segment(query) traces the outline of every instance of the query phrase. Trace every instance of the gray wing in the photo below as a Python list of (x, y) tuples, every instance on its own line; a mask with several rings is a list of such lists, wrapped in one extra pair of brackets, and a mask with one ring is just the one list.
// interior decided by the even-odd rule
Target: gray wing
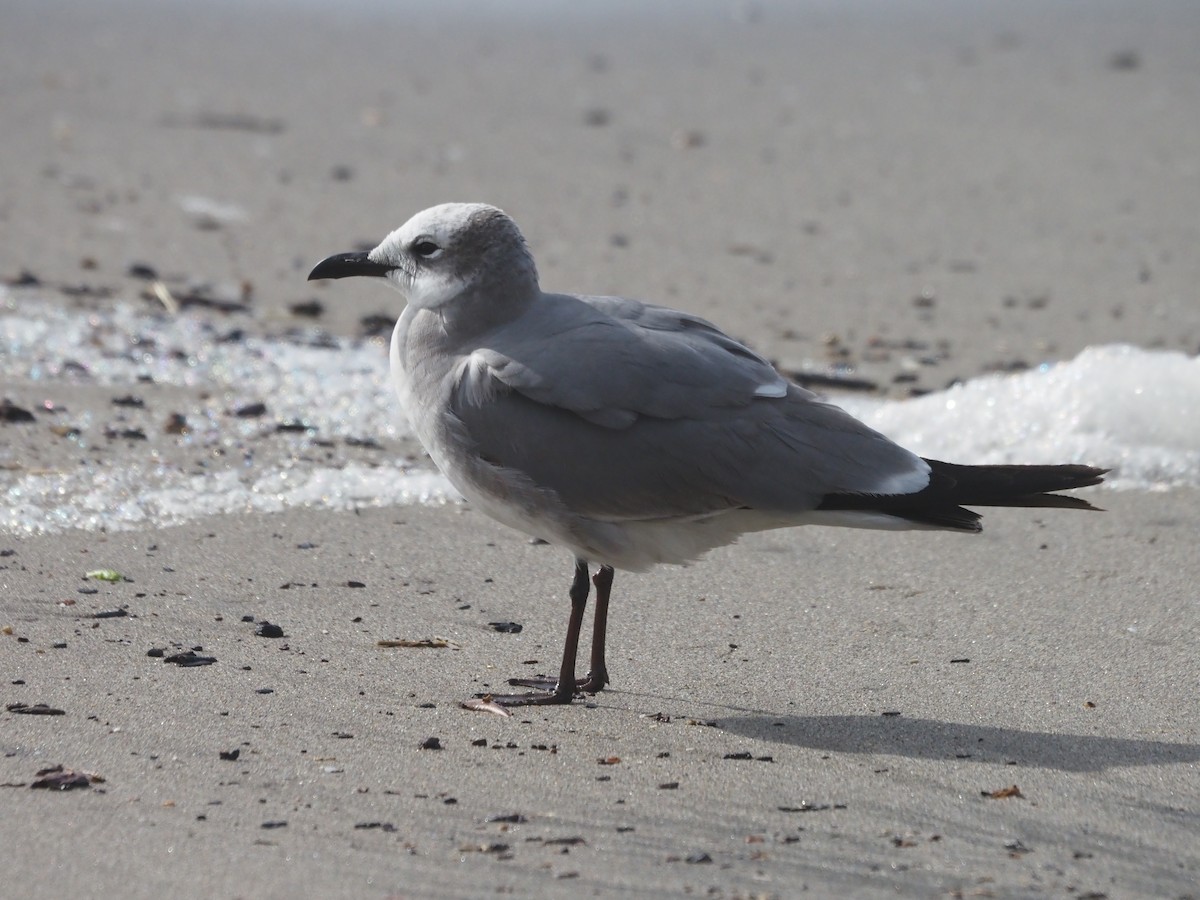
[(770, 364), (705, 321), (676, 311), (618, 299), (546, 296), (552, 306), (492, 335), (487, 349), (474, 351), (462, 367), (451, 400), (451, 413), (461, 421), (477, 452), (490, 463), (522, 472), (538, 485), (553, 489), (575, 513), (606, 520), (641, 519), (695, 515), (741, 507), (788, 512), (812, 510), (827, 493), (906, 493), (926, 487), (929, 469), (923, 461), (811, 393), (786, 382)]
[(472, 353), (462, 382), (466, 397), (485, 397), (498, 383), (541, 403), (566, 409), (597, 424), (619, 428), (631, 426), (639, 416), (672, 419), (700, 417), (713, 407), (744, 407), (759, 396), (783, 397), (789, 386), (770, 363), (699, 317), (622, 298), (543, 295), (537, 308), (511, 324), (489, 335), (488, 346)]

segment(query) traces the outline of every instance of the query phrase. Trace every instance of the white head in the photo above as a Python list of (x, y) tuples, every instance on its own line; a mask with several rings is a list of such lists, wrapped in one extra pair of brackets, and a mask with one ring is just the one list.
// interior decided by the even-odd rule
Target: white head
[(485, 204), (449, 203), (423, 210), (386, 237), (377, 247), (367, 253), (342, 253), (323, 260), (311, 272), (308, 280), (366, 275), (385, 278), (404, 295), (410, 306), (436, 311), (459, 299), (465, 301), (484, 292), (495, 297), (519, 297), (537, 293), (537, 270), (517, 226), (502, 210)]

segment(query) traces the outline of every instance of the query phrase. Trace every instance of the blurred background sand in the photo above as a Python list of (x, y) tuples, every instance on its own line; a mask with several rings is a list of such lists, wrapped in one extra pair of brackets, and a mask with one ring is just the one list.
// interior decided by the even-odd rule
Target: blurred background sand
[(395, 313), (394, 300), (363, 287), (333, 295), (302, 280), (313, 259), (359, 243), (372, 245), (422, 207), (452, 199), (490, 201), (510, 211), (531, 240), (547, 288), (648, 297), (714, 318), (786, 365), (844, 363), (888, 385), (902, 356), (887, 345), (918, 339), (929, 362), (904, 387), (933, 388), (992, 367), (1071, 357), (1084, 346), (1116, 340), (1195, 351), (1200, 345), (1197, 244), (1200, 239), (1200, 65), (1194, 52), (1200, 13), (1192, 3), (1013, 3), (579, 4), (568, 14), (554, 4), (361, 4), (328, 11), (315, 3), (120, 3), (4, 6), (5, 175), (0, 272), (9, 279), (26, 270), (52, 283), (145, 287), (124, 277), (131, 262), (147, 263), (164, 275), (249, 289), (258, 319), (286, 319), (291, 304), (318, 296), (327, 306), (321, 324), (347, 334), (365, 312)]

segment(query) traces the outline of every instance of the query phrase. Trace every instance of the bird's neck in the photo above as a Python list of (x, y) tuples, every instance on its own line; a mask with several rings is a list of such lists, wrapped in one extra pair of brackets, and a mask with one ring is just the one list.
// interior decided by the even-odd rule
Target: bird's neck
[(452, 347), (474, 349), (480, 337), (523, 315), (541, 294), (535, 278), (521, 277), (523, 273), (515, 272), (502, 281), (492, 279), (466, 290), (449, 303), (434, 310), (447, 341)]

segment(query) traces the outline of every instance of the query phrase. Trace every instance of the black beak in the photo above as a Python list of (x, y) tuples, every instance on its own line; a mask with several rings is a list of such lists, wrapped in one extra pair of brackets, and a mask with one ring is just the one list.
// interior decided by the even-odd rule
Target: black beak
[(395, 267), (369, 260), (367, 252), (346, 252), (330, 256), (318, 263), (309, 274), (307, 280), (336, 279), (353, 276), (364, 276), (383, 277)]

